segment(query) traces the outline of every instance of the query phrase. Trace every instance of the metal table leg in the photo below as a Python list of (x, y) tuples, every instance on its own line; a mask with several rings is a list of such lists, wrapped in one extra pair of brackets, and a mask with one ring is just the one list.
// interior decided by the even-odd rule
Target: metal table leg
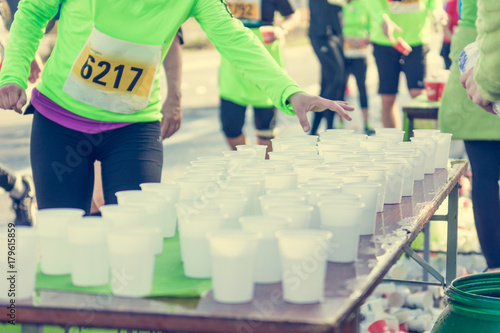
[(459, 184), (457, 183), (452, 190), (448, 198), (448, 209), (447, 220), (448, 224), (447, 229), (447, 249), (446, 272), (446, 286), (448, 287), (451, 283), (456, 277), (457, 265), (457, 242), (458, 220), (458, 196)]

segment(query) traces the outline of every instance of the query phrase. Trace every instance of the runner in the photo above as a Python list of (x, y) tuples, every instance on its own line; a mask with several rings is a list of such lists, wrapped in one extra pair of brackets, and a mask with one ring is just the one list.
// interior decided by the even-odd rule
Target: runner
[[(382, 97), (382, 122), (384, 127), (395, 127), (400, 126), (400, 114), (395, 107), (396, 95), (398, 91), (400, 71), (405, 74), (410, 95), (414, 98), (424, 92), (424, 78), (426, 70), (426, 56), (431, 35), (431, 21), (430, 17), (438, 8), (442, 11), (443, 6), (441, 0), (403, 0), (399, 1), (385, 0), (363, 0), (370, 14), (370, 36), (374, 49), (374, 55), (377, 65), (379, 77), (379, 93)], [(406, 42), (412, 49), (405, 47)], [(399, 42), (398, 49), (394, 48)]]
[[(321, 66), (321, 85), (320, 96), (328, 99), (337, 100), (343, 100), (345, 87), (345, 67), (343, 49), (342, 29), (341, 25), (342, 5), (346, 1), (318, 0), (309, 0), (310, 16), (310, 25), (308, 34), (313, 48)], [(315, 113), (310, 134), (316, 135), (323, 117), (326, 117), (326, 129), (333, 129), (334, 117), (335, 113), (328, 110), (321, 113)]]
[(366, 83), (367, 63), (366, 59), (368, 52), (369, 40), (368, 36), (369, 22), (369, 15), (366, 7), (362, 0), (353, 0), (343, 7), (343, 19), (344, 25), (343, 30), (346, 79), (346, 85), (350, 74), (355, 77), (359, 95), (359, 101), (363, 116), (364, 126), (364, 130), (367, 135), (371, 135), (375, 133), (369, 122), (368, 99), (366, 89)]
[[(256, 132), (256, 144), (268, 146), (267, 152), (272, 151), (271, 140), (275, 135), (276, 110), (270, 98), (252, 82), (247, 79), (226, 59), (222, 57), (219, 76), (219, 92), (221, 97), (220, 112), (221, 125), (227, 141), (231, 149), (236, 150), (236, 145), (243, 145), (247, 143), (246, 138), (242, 131), (244, 125), (246, 108), (253, 105), (254, 121)], [(284, 37), (290, 31), (296, 28), (300, 19), (298, 12), (294, 12), (294, 8), (290, 0), (247, 0), (241, 1), (227, 0), (228, 5), (235, 17), (241, 20), (245, 27), (250, 28), (263, 43), (266, 49), (280, 66), (284, 69), (283, 49)], [(284, 21), (278, 26), (274, 26), (275, 11), (280, 13), (284, 17)]]
[(94, 172), (93, 163), (101, 160), (104, 195), (106, 204), (116, 203), (115, 192), (122, 190), (139, 189), (139, 184), (145, 182), (160, 182), (163, 157), (160, 122), (162, 118), (157, 71), (181, 24), (192, 15), (198, 21), (221, 54), (266, 92), (280, 110), (289, 114), (296, 114), (305, 132), (310, 129), (306, 115), (308, 111), (334, 110), (350, 121), (345, 111), (353, 110), (344, 102), (336, 102), (306, 94), (285, 74), (264, 48), (257, 37), (234, 18), (223, 0), (190, 0), (166, 2), (158, 0), (145, 2), (101, 0), (95, 1), (25, 0), (20, 2), (7, 47), (4, 67), (0, 73), (0, 107), (19, 112), (26, 101), (25, 89), (31, 60), (35, 53), (44, 26), (56, 13), (61, 3), (58, 40), (42, 74), (42, 81), (33, 92), (32, 105), (35, 109), (31, 139), (31, 160), (39, 208), (67, 207), (80, 208), (90, 212)]

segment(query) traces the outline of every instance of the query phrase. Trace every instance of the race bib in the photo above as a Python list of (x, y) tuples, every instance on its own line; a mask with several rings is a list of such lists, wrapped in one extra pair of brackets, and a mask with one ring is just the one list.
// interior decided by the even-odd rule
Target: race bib
[(367, 45), (359, 46), (355, 46), (350, 43), (346, 40), (344, 40), (344, 54), (346, 58), (362, 58), (366, 57), (368, 53), (368, 49)]
[(147, 106), (153, 87), (156, 73), (161, 60), (161, 46), (153, 46), (127, 42), (109, 36), (99, 31), (94, 28), (87, 42), (74, 63), (63, 87), (63, 91), (83, 103), (116, 113), (131, 114), (143, 109)]
[(425, 6), (422, 0), (387, 0), (391, 13), (397, 14), (417, 12), (425, 10)]
[(237, 1), (228, 0), (227, 3), (234, 17), (240, 19), (245, 25), (249, 25), (260, 26), (262, 21), (262, 5), (261, 7), (262, 0), (235, 0)]

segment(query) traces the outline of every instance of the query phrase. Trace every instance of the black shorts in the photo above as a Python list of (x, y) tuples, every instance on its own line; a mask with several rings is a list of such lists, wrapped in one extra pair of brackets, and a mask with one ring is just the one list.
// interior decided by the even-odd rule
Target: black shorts
[[(235, 138), (241, 135), (245, 120), (245, 115), (247, 106), (240, 105), (228, 100), (221, 98), (220, 111), (220, 118), (223, 132), (227, 138)], [(277, 112), (275, 107), (267, 108), (261, 108), (253, 107), (254, 113), (254, 121), (257, 137), (264, 140), (270, 139), (274, 138), (274, 131), (276, 123), (276, 114)]]
[(36, 189), (38, 208), (79, 208), (85, 210), (88, 215), (90, 211), (94, 182), (94, 161), (101, 160), (103, 189), (106, 204), (117, 204), (115, 192), (125, 190), (136, 190), (140, 189), (139, 185), (144, 182), (160, 182), (163, 158), (163, 150), (161, 138), (160, 121), (131, 124), (117, 129), (105, 131), (97, 134), (87, 134), (64, 127), (45, 117), (35, 110), (33, 120), (30, 145), (32, 170)]
[(424, 89), (424, 78), (426, 70), (426, 55), (428, 52), (428, 47), (426, 44), (412, 47), (412, 52), (407, 56), (405, 56), (391, 46), (380, 45), (373, 43), (374, 53), (379, 75), (379, 94), (397, 94), (399, 83), (399, 76), (401, 71), (405, 73), (408, 89)]

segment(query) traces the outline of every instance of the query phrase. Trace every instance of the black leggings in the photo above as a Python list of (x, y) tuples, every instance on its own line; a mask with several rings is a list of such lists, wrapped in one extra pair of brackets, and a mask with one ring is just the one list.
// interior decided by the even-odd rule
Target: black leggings
[[(220, 107), (220, 118), (222, 126), (222, 130), (227, 138), (235, 138), (241, 136), (245, 120), (245, 115), (247, 106), (240, 105), (228, 100), (221, 98)], [(273, 139), (274, 137), (274, 130), (276, 123), (276, 107), (264, 108), (253, 107), (254, 113), (254, 121), (257, 137), (264, 140)]]
[(465, 145), (471, 166), (473, 179), (472, 184), (472, 194), (473, 210), (478, 237), (481, 247), (489, 268), (500, 268), (500, 204), (499, 187), (498, 183), (500, 178), (500, 141), (465, 141)]
[(0, 187), (4, 189), (5, 191), (10, 192), (13, 188), (16, 180), (16, 176), (8, 169), (2, 165), (0, 163)]
[[(332, 100), (343, 100), (345, 88), (345, 69), (344, 58), (342, 48), (342, 39), (334, 36), (329, 37), (325, 36), (309, 36), (314, 51), (321, 65), (321, 89), (320, 96)], [(315, 112), (311, 129), (310, 134), (316, 134), (323, 117), (325, 117), (327, 122), (327, 129), (333, 128), (334, 112), (330, 110), (326, 110), (322, 112)]]
[(345, 62), (346, 66), (346, 85), (347, 83), (347, 77), (351, 74), (355, 77), (357, 86), (359, 92), (360, 108), (368, 108), (368, 101), (366, 89), (366, 81), (367, 65), (366, 58), (346, 58)]
[(79, 208), (85, 210), (89, 215), (93, 190), (94, 178), (94, 161), (101, 160), (104, 198), (107, 205), (117, 203), (115, 192), (123, 190), (140, 189), (139, 184), (145, 182), (160, 182), (163, 158), (160, 122), (137, 123), (120, 128), (106, 131), (96, 134), (87, 134), (64, 127), (52, 121), (35, 111), (31, 135), (31, 161), (38, 205), (39, 209), (48, 208)]

